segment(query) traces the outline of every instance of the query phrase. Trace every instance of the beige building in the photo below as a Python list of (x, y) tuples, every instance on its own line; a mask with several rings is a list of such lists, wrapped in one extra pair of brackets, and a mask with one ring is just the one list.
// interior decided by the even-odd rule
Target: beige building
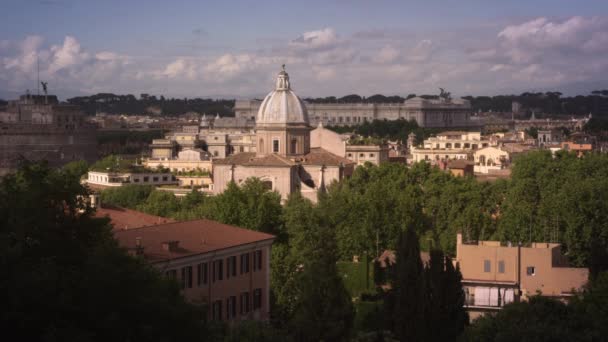
[(379, 145), (346, 145), (346, 158), (355, 162), (358, 166), (363, 165), (367, 162), (377, 165), (389, 161), (389, 148), (386, 144)]
[(475, 169), (475, 173), (488, 173), (494, 170), (500, 170), (506, 168), (510, 166), (510, 157), (509, 153), (501, 148), (495, 147), (486, 147), (475, 151), (474, 155)]
[(183, 172), (194, 171), (211, 172), (212, 168), (212, 159), (209, 153), (200, 149), (191, 148), (187, 148), (177, 153), (177, 158), (168, 157), (156, 158), (149, 158), (144, 161), (144, 166), (153, 169), (160, 167), (167, 168), (173, 172)]
[(174, 157), (177, 150), (177, 145), (174, 140), (168, 139), (154, 139), (150, 145), (151, 153), (151, 159), (169, 159)]
[(256, 152), (245, 152), (231, 155), (224, 159), (214, 160), (213, 174), (214, 190), (217, 194), (223, 192), (231, 181), (239, 184), (251, 177), (256, 177), (262, 180), (268, 188), (278, 192), (284, 201), (293, 191), (299, 191), (312, 201), (316, 201), (318, 191), (323, 191), (328, 184), (351, 174), (355, 165), (349, 160), (320, 148), (311, 148), (311, 137), (307, 109), (303, 102), (291, 89), (289, 75), (283, 70), (278, 74), (275, 90), (269, 93), (260, 106), (256, 121)]
[(178, 184), (177, 179), (171, 173), (147, 172), (136, 173), (128, 172), (105, 172), (89, 171), (87, 175), (86, 183), (95, 187), (120, 187), (129, 184), (152, 185), (158, 186), (161, 185), (174, 185)]
[(383, 162), (389, 162), (389, 148), (387, 144), (365, 144), (365, 138), (355, 144), (351, 144), (351, 136), (347, 134), (339, 134), (323, 127), (322, 123), (319, 123), (318, 127), (312, 130), (310, 134), (311, 138), (311, 148), (322, 148), (336, 155), (343, 156), (358, 165), (362, 165), (368, 162), (377, 165)]
[[(469, 101), (464, 99), (452, 99), (448, 98), (428, 99), (415, 97), (400, 103), (386, 103), (382, 104), (366, 103), (306, 103), (309, 113), (310, 122), (315, 126), (319, 124), (346, 126), (360, 124), (367, 121), (380, 120), (395, 120), (399, 119), (414, 120), (422, 127), (461, 127), (470, 126), (471, 107)], [(258, 100), (235, 101), (235, 117), (240, 118), (245, 118), (253, 120), (262, 102)]]
[(177, 279), (180, 284), (184, 297), (191, 302), (208, 304), (208, 319), (235, 322), (246, 320), (267, 320), (270, 316), (270, 304), (269, 299), (271, 246), (275, 237), (268, 234), (236, 227), (204, 219), (192, 221), (168, 223), (138, 228), (115, 231), (114, 235), (120, 246), (127, 248), (130, 254), (141, 258), (167, 276)]
[(423, 141), (422, 147), (414, 147), (410, 148), (411, 162), (428, 161), (426, 162), (436, 163), (441, 160), (451, 160), (456, 159), (473, 160), (474, 156), (474, 151), (478, 149), (488, 147), (493, 143), (489, 140), (483, 139), (480, 132), (450, 131), (438, 133), (435, 137), (431, 137)]
[(498, 310), (503, 306), (511, 302), (523, 300), (538, 293), (542, 295), (562, 299), (568, 299), (575, 290), (580, 290), (588, 280), (588, 269), (569, 267), (567, 258), (561, 254), (561, 245), (556, 243), (533, 243), (520, 246), (509, 243), (504, 244), (499, 241), (487, 241), (463, 242), (462, 234), (458, 234), (456, 250), (457, 254), (455, 260), (460, 266), (466, 298), (466, 307), (473, 319), (484, 313)]

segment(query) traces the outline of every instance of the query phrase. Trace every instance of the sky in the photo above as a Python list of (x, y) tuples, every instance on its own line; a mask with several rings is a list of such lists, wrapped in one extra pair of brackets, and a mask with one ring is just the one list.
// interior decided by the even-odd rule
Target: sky
[(441, 86), (456, 96), (518, 94), (527, 91), (560, 91), (567, 95), (587, 94), (594, 89), (608, 89), (608, 0), (465, 0), (387, 1), (377, 0), (273, 1), (255, 0), (225, 1), (89, 0), (0, 0), (3, 16), (0, 22), (0, 98), (12, 99), (28, 90), (37, 92), (37, 77), (48, 82), (49, 92), (65, 98), (102, 92), (138, 95), (142, 93), (172, 97), (250, 98), (263, 96), (272, 89), (275, 75), (285, 63), (294, 91), (302, 97), (344, 96), (349, 94), (380, 95), (436, 94)]

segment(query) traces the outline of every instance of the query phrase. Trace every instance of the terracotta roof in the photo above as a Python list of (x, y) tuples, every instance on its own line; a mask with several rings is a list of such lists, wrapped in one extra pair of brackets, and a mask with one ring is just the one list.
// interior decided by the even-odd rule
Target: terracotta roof
[[(136, 249), (138, 238), (143, 249), (143, 255), (148, 261), (155, 262), (201, 254), (247, 244), (271, 240), (276, 237), (268, 234), (236, 227), (205, 219), (191, 221), (177, 222), (120, 231), (116, 231), (114, 236), (121, 246), (132, 250)], [(168, 242), (177, 242), (177, 247), (170, 251), (162, 245)]]
[(137, 228), (147, 226), (151, 226), (175, 221), (173, 219), (152, 215), (137, 211), (124, 208), (106, 206), (96, 209), (95, 217), (109, 217), (113, 225), (115, 230), (120, 230)]
[(311, 148), (309, 153), (305, 155), (301, 163), (305, 165), (320, 165), (339, 166), (340, 164), (347, 165), (356, 163), (348, 159), (334, 154), (322, 148)]
[(281, 156), (277, 154), (269, 154), (263, 157), (256, 157), (256, 153), (252, 152), (242, 152), (227, 157), (223, 159), (215, 159), (214, 163), (221, 165), (230, 165), (255, 166), (292, 166), (296, 164), (289, 159)]
[(337, 166), (341, 164), (345, 165), (354, 164), (351, 160), (341, 157), (321, 148), (311, 148), (309, 153), (301, 157), (292, 159), (276, 154), (269, 154), (263, 157), (256, 157), (256, 153), (252, 152), (244, 152), (235, 154), (223, 159), (215, 159), (214, 162), (219, 165), (230, 165), (255, 166), (293, 166), (298, 164), (309, 165), (320, 165)]

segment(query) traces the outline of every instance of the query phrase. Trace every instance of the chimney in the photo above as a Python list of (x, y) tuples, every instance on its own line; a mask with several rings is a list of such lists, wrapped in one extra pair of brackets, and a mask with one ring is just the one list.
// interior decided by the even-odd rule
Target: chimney
[(172, 241), (166, 241), (162, 242), (162, 249), (166, 251), (173, 252), (177, 251), (177, 250), (179, 247), (179, 241), (175, 240), (170, 240)]

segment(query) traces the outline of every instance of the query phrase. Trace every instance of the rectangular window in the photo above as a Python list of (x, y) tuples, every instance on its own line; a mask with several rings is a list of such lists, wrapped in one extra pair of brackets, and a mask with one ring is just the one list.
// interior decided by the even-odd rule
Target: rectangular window
[(149, 181), (149, 177), (148, 176), (144, 176), (143, 179), (144, 182), (148, 182)]
[(213, 262), (212, 275), (212, 282), (214, 282), (219, 281), (223, 279), (223, 260), (217, 260)]
[(176, 279), (177, 277), (177, 271), (175, 270), (169, 270), (165, 272), (165, 275), (169, 278)]
[(208, 264), (206, 263), (202, 263), (197, 265), (197, 275), (198, 273), (197, 280), (197, 285), (200, 287), (206, 285), (208, 282)]
[(182, 289), (187, 288), (192, 288), (192, 266), (189, 266), (181, 268), (181, 287)]
[(279, 151), (279, 140), (277, 139), (273, 139), (273, 151), (274, 153), (278, 153)]
[(163, 176), (162, 179), (163, 181), (167, 181), (168, 179), (168, 177), (167, 176)]
[(259, 289), (255, 289), (253, 293), (253, 310), (256, 310), (261, 308), (262, 306), (262, 289), (258, 288)]
[(248, 273), (249, 271), (249, 253), (244, 253), (246, 254), (241, 254), (240, 259), (241, 257), (240, 264), (240, 272), (241, 274)]
[(227, 308), (227, 319), (232, 319), (236, 317), (236, 296), (231, 296), (226, 300)]
[(484, 272), (488, 273), (491, 272), (491, 264), (490, 260), (484, 260)]
[(159, 178), (155, 176), (154, 178), (153, 176), (153, 181), (156, 182), (158, 182)]
[(218, 301), (214, 301), (212, 305), (212, 319), (215, 320), (222, 320), (222, 301), (220, 300), (216, 300)]
[(237, 272), (236, 271), (236, 260), (237, 262), (236, 256), (231, 256), (226, 259), (227, 269), (227, 278), (229, 278), (232, 276), (236, 276)]
[(505, 262), (502, 260), (498, 262), (498, 272), (501, 273), (505, 273)]
[(242, 315), (247, 314), (250, 310), (249, 297), (249, 293), (247, 292), (243, 292), (240, 296), (240, 314)]
[(534, 276), (535, 274), (535, 267), (533, 266), (528, 266), (526, 270), (528, 276)]
[(261, 270), (262, 268), (262, 251), (260, 250), (258, 250), (254, 252), (254, 261), (253, 270), (256, 271)]

